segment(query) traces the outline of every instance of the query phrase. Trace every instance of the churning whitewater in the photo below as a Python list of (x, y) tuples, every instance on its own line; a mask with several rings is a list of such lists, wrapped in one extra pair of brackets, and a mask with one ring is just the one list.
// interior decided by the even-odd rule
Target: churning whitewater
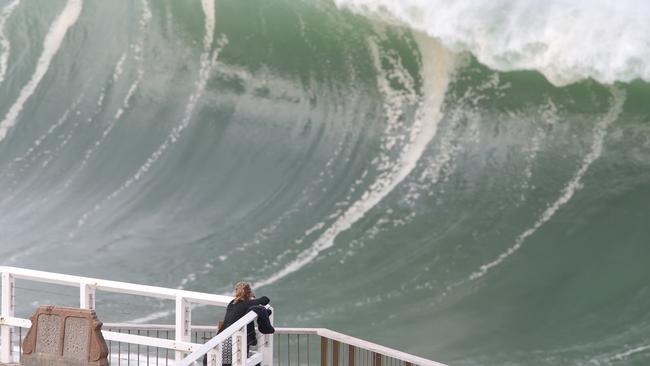
[[(650, 47), (648, 43), (650, 6), (638, 1), (438, 1), (328, 0), (311, 1), (167, 0), (102, 1), (64, 0), (3, 0), (0, 9), (0, 264), (217, 293), (228, 293), (235, 281), (251, 281), (258, 292), (273, 297), (278, 325), (325, 327), (449, 364), (458, 365), (647, 365), (650, 360), (650, 225)], [(174, 318), (173, 304), (108, 296), (97, 307), (104, 321), (168, 322)], [(38, 303), (65, 303), (66, 290), (49, 291), (19, 286), (19, 316), (27, 316)], [(211, 324), (221, 315), (201, 306), (192, 311), (193, 322)]]

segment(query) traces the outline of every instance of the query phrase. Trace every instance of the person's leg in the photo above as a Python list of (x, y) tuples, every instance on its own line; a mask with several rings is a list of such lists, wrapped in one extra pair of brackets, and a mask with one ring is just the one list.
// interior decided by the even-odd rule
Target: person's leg
[(232, 338), (229, 338), (223, 342), (222, 347), (222, 365), (225, 366), (231, 366), (232, 364)]

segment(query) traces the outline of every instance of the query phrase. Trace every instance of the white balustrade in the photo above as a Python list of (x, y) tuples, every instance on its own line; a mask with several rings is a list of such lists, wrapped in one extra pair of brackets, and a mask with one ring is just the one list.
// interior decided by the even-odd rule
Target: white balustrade
[[(225, 338), (221, 336), (221, 341), (206, 349), (202, 344), (191, 343), (191, 311), (193, 303), (213, 306), (224, 307), (231, 301), (232, 297), (219, 295), (113, 281), (11, 267), (0, 266), (2, 290), (2, 298), (0, 318), (1, 339), (0, 354), (0, 363), (12, 363), (12, 327), (30, 328), (31, 324), (30, 320), (15, 317), (15, 280), (22, 280), (76, 287), (79, 288), (79, 308), (94, 309), (96, 302), (96, 293), (100, 291), (173, 300), (175, 301), (175, 340), (107, 331), (102, 331), (105, 340), (131, 344), (169, 349), (175, 351), (175, 359), (179, 364), (185, 355), (200, 349), (204, 350), (200, 356), (208, 354), (213, 365), (221, 365), (221, 353), (216, 351)], [(232, 335), (237, 332), (235, 337), (238, 341), (237, 353), (234, 358), (242, 366), (250, 361), (254, 361), (261, 357), (272, 360), (272, 354), (247, 358), (245, 325), (255, 320), (257, 316), (253, 311), (240, 320), (247, 322), (243, 325), (238, 322), (222, 333)], [(272, 347), (263, 349), (264, 353), (273, 351)]]
[[(119, 329), (131, 331), (151, 331), (156, 330), (175, 331), (175, 339), (169, 339), (102, 330), (103, 337), (109, 341), (166, 349), (175, 351), (175, 366), (189, 366), (207, 356), (208, 366), (221, 366), (222, 358), (222, 343), (232, 337), (232, 354), (233, 366), (273, 366), (273, 335), (258, 335), (258, 352), (247, 353), (247, 325), (258, 317), (255, 312), (250, 312), (204, 344), (191, 343), (191, 331), (215, 331), (214, 327), (202, 326), (192, 326), (192, 305), (197, 304), (224, 307), (231, 301), (232, 297), (204, 293), (90, 278), (10, 267), (0, 266), (2, 302), (0, 308), (0, 363), (12, 363), (12, 331), (13, 327), (28, 328), (32, 325), (29, 319), (15, 317), (15, 280), (23, 280), (77, 287), (79, 291), (79, 303), (81, 308), (94, 309), (96, 302), (96, 293), (100, 291), (125, 294), (171, 300), (175, 300), (175, 325), (134, 324), (104, 324), (104, 329)], [(312, 335), (324, 340), (346, 345), (380, 357), (384, 356), (399, 361), (401, 365), (446, 366), (446, 365), (322, 328), (276, 328), (276, 336), (287, 336)], [(338, 360), (332, 360), (333, 366), (338, 364)], [(275, 313), (270, 318), (272, 324)]]

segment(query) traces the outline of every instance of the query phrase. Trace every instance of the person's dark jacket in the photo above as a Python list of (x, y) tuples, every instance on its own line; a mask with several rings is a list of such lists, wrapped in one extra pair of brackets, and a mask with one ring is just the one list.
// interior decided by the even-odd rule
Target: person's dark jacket
[(274, 328), (271, 323), (270, 318), (272, 311), (264, 306), (260, 305), (255, 305), (250, 308), (249, 311), (254, 311), (257, 315), (257, 322), (259, 331), (263, 334), (272, 334), (275, 332)]
[[(257, 299), (247, 300), (241, 301), (235, 304), (234, 300), (229, 303), (226, 309), (223, 328), (225, 330), (249, 312), (249, 308), (258, 305), (266, 305), (270, 303), (270, 298), (263, 296)], [(252, 322), (247, 325), (247, 345), (257, 345), (257, 340), (256, 338), (254, 325)]]

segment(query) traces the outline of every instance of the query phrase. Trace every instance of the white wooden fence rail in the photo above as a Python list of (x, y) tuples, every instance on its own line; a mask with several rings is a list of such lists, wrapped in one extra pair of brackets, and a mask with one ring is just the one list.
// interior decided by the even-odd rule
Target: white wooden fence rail
[[(109, 341), (167, 349), (175, 351), (176, 366), (188, 366), (207, 355), (209, 366), (221, 366), (221, 343), (231, 336), (233, 337), (233, 366), (273, 365), (273, 336), (263, 335), (258, 350), (249, 357), (246, 352), (246, 325), (256, 319), (257, 315), (251, 312), (204, 344), (192, 343), (191, 338), (192, 331), (214, 332), (214, 326), (191, 325), (191, 305), (196, 304), (224, 307), (231, 301), (232, 297), (219, 295), (83, 277), (11, 267), (0, 266), (2, 302), (0, 308), (0, 338), (2, 342), (0, 348), (0, 363), (10, 363), (12, 359), (11, 331), (13, 327), (29, 328), (31, 324), (30, 320), (15, 317), (15, 283), (17, 279), (77, 287), (79, 291), (79, 303), (81, 308), (95, 309), (96, 291), (100, 291), (174, 300), (176, 313), (174, 325), (137, 324), (104, 324), (104, 328), (137, 331), (160, 330), (174, 330), (175, 340), (109, 331), (102, 331), (104, 338)], [(433, 361), (322, 328), (276, 328), (276, 336), (290, 336), (311, 335), (320, 337), (321, 341), (337, 342), (376, 355), (382, 355), (398, 361), (403, 365), (446, 366), (445, 364)]]
[[(199, 304), (226, 307), (233, 297), (211, 294), (143, 285), (76, 276), (4, 266), (0, 266), (2, 290), (2, 301), (0, 309), (0, 334), (2, 342), (0, 349), (0, 363), (11, 363), (11, 352), (12, 326), (27, 328), (32, 324), (29, 320), (15, 317), (15, 280), (26, 280), (68, 286), (79, 287), (80, 302), (80, 308), (95, 309), (96, 291), (126, 294), (171, 300), (175, 300), (175, 322), (174, 326), (175, 336), (174, 340), (120, 333), (103, 331), (105, 340), (170, 349), (176, 351), (175, 356), (177, 362), (181, 361), (186, 353), (190, 353), (202, 346), (191, 342), (191, 304)], [(247, 360), (247, 354), (243, 358), (235, 358), (233, 365), (244, 366)], [(256, 314), (246, 318), (249, 322), (256, 319)], [(266, 347), (263, 351), (272, 353), (273, 347)], [(272, 360), (272, 354), (262, 357), (266, 360)], [(241, 329), (236, 329), (231, 331), (229, 326), (228, 332), (233, 334)]]

